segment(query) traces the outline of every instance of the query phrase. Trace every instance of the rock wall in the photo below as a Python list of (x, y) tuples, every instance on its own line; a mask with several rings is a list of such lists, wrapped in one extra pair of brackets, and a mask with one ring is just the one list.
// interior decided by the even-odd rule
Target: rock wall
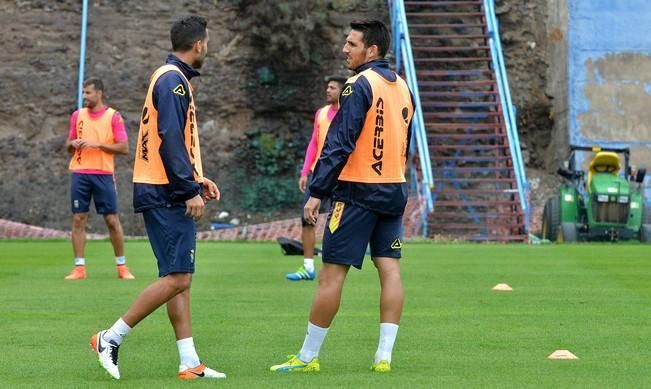
[[(150, 74), (163, 61), (169, 48), (169, 28), (175, 17), (193, 12), (208, 18), (211, 39), (207, 61), (200, 77), (194, 83), (206, 175), (216, 180), (222, 189), (223, 201), (211, 206), (200, 228), (205, 228), (214, 214), (224, 210), (246, 222), (265, 220), (297, 214), (301, 198), (296, 182), (305, 147), (310, 135), (314, 110), (324, 103), (324, 75), (345, 72), (340, 51), (351, 18), (372, 17), (388, 20), (385, 0), (305, 0), (301, 1), (187, 0), (180, 2), (144, 0), (90, 0), (86, 75), (105, 79), (107, 102), (121, 112), (126, 119), (132, 153), (141, 109)], [(50, 228), (69, 229), (70, 220), (68, 159), (64, 146), (70, 115), (76, 106), (81, 4), (75, 0), (7, 0), (0, 3), (0, 50), (4, 53), (0, 81), (6, 96), (0, 109), (0, 217)], [(562, 0), (497, 0), (509, 79), (530, 170), (546, 180), (553, 126), (558, 117), (553, 93), (548, 90), (549, 40), (548, 3)], [(130, 180), (133, 155), (117, 158), (116, 175), (124, 230), (129, 234), (143, 234), (142, 219), (132, 213)], [(105, 232), (102, 220), (91, 212), (90, 232)]]

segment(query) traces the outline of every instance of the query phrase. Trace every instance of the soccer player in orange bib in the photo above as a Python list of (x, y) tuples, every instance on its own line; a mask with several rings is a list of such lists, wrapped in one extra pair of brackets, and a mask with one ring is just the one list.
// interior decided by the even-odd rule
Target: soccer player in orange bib
[(123, 119), (118, 112), (103, 103), (104, 84), (100, 79), (92, 78), (83, 82), (83, 96), (84, 108), (74, 112), (70, 120), (70, 129), (66, 147), (73, 154), (68, 168), (72, 171), (71, 182), (72, 240), (75, 266), (69, 275), (65, 276), (65, 280), (81, 280), (86, 278), (85, 255), (86, 228), (91, 199), (95, 202), (96, 213), (103, 215), (114, 250), (118, 279), (134, 279), (127, 266), (124, 252), (123, 231), (118, 215), (118, 201), (114, 175), (114, 155), (128, 155), (127, 136)]
[(190, 288), (195, 267), (196, 245), (196, 221), (204, 215), (205, 201), (219, 200), (220, 193), (215, 183), (203, 175), (194, 99), (190, 79), (197, 76), (207, 54), (209, 37), (205, 19), (198, 16), (187, 16), (173, 23), (170, 33), (173, 53), (169, 54), (165, 64), (153, 72), (142, 112), (134, 165), (134, 210), (142, 213), (149, 240), (157, 260), (159, 278), (142, 291), (132, 306), (111, 327), (92, 336), (91, 347), (97, 353), (100, 364), (114, 378), (119, 380), (118, 349), (130, 330), (162, 305), (166, 305), (168, 316), (174, 331), (180, 359), (178, 378), (186, 379), (225, 378), (225, 374), (207, 367), (199, 358), (193, 342), (190, 311)]
[(381, 21), (367, 20), (353, 22), (342, 51), (346, 55), (347, 67), (357, 74), (348, 80), (341, 94), (339, 111), (332, 122), (309, 187), (311, 195), (304, 208), (306, 222), (316, 223), (321, 199), (331, 198), (334, 203), (328, 218), (323, 240), (323, 264), (319, 274), (319, 285), (313, 301), (303, 345), (299, 352), (281, 364), (272, 366), (270, 370), (278, 372), (312, 372), (321, 370), (318, 355), (329, 328), (339, 308), (344, 281), (351, 266), (361, 269), (368, 244), (380, 279), (380, 340), (371, 368), (375, 372), (387, 372), (391, 370), (391, 358), (403, 307), (403, 290), (400, 273), (402, 218), (407, 200), (407, 188), (405, 172), (414, 108), (413, 99), (405, 81), (390, 69), (385, 56), (391, 40), (386, 26)]
[[(323, 146), (331, 122), (339, 108), (339, 96), (346, 78), (338, 76), (331, 76), (326, 78), (327, 82), (326, 93), (326, 98), (327, 104), (319, 109), (315, 114), (312, 136), (307, 148), (303, 166), (298, 184), (300, 189), (304, 194), (303, 206), (311, 196), (307, 186)], [(302, 231), (302, 239), (304, 254), (304, 258), (303, 265), (296, 272), (286, 274), (285, 278), (291, 281), (311, 280), (315, 279), (316, 271), (314, 264), (314, 259), (315, 229), (314, 225), (307, 223), (301, 211)]]

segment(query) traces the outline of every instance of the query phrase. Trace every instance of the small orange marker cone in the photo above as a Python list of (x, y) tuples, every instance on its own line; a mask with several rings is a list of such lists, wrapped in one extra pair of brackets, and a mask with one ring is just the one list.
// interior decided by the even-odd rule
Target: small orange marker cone
[(548, 359), (566, 360), (573, 359), (578, 359), (578, 357), (568, 350), (557, 350), (548, 356)]

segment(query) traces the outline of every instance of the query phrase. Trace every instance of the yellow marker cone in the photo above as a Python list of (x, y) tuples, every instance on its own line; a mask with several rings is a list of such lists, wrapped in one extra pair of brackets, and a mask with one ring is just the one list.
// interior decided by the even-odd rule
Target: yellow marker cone
[(503, 283), (499, 283), (492, 288), (492, 290), (497, 291), (513, 291), (513, 288), (508, 285), (509, 284)]
[(566, 360), (573, 359), (578, 359), (578, 357), (568, 350), (556, 350), (548, 356), (548, 359)]

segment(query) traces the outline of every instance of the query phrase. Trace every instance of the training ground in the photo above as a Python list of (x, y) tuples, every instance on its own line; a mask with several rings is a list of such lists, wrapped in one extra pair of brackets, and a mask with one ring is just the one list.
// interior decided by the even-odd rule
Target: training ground
[[(370, 260), (362, 271), (350, 270), (342, 304), (321, 352), (321, 373), (311, 374), (277, 374), (267, 369), (298, 350), (303, 342), (309, 308), (317, 282), (290, 283), (283, 276), (301, 265), (301, 257), (282, 257), (278, 245), (270, 243), (198, 243), (197, 269), (192, 288), (192, 310), (195, 342), (202, 361), (228, 374), (226, 381), (198, 382), (192, 387), (265, 388), (347, 387), (354, 388), (452, 388), (647, 387), (651, 381), (651, 258), (648, 247), (640, 244), (515, 245), (407, 243), (403, 249), (402, 271), (407, 302), (393, 356), (392, 372), (385, 375), (369, 372), (378, 337), (378, 279)], [(117, 280), (109, 241), (89, 241), (86, 252), (88, 277), (85, 281), (63, 281), (72, 266), (70, 241), (0, 241), (0, 387), (49, 388), (92, 388), (107, 387), (146, 388), (189, 387), (175, 377), (178, 361), (174, 337), (164, 309), (160, 309), (136, 327), (121, 346), (119, 363), (123, 380), (116, 384), (99, 366), (88, 345), (90, 335), (112, 324), (128, 307), (143, 288), (157, 278), (155, 261), (147, 241), (127, 241), (126, 248), (128, 263), (137, 280)], [(548, 355), (559, 349), (570, 350), (579, 360), (549, 360)], [(501, 293), (490, 289), (498, 283), (508, 283), (514, 291)]]

